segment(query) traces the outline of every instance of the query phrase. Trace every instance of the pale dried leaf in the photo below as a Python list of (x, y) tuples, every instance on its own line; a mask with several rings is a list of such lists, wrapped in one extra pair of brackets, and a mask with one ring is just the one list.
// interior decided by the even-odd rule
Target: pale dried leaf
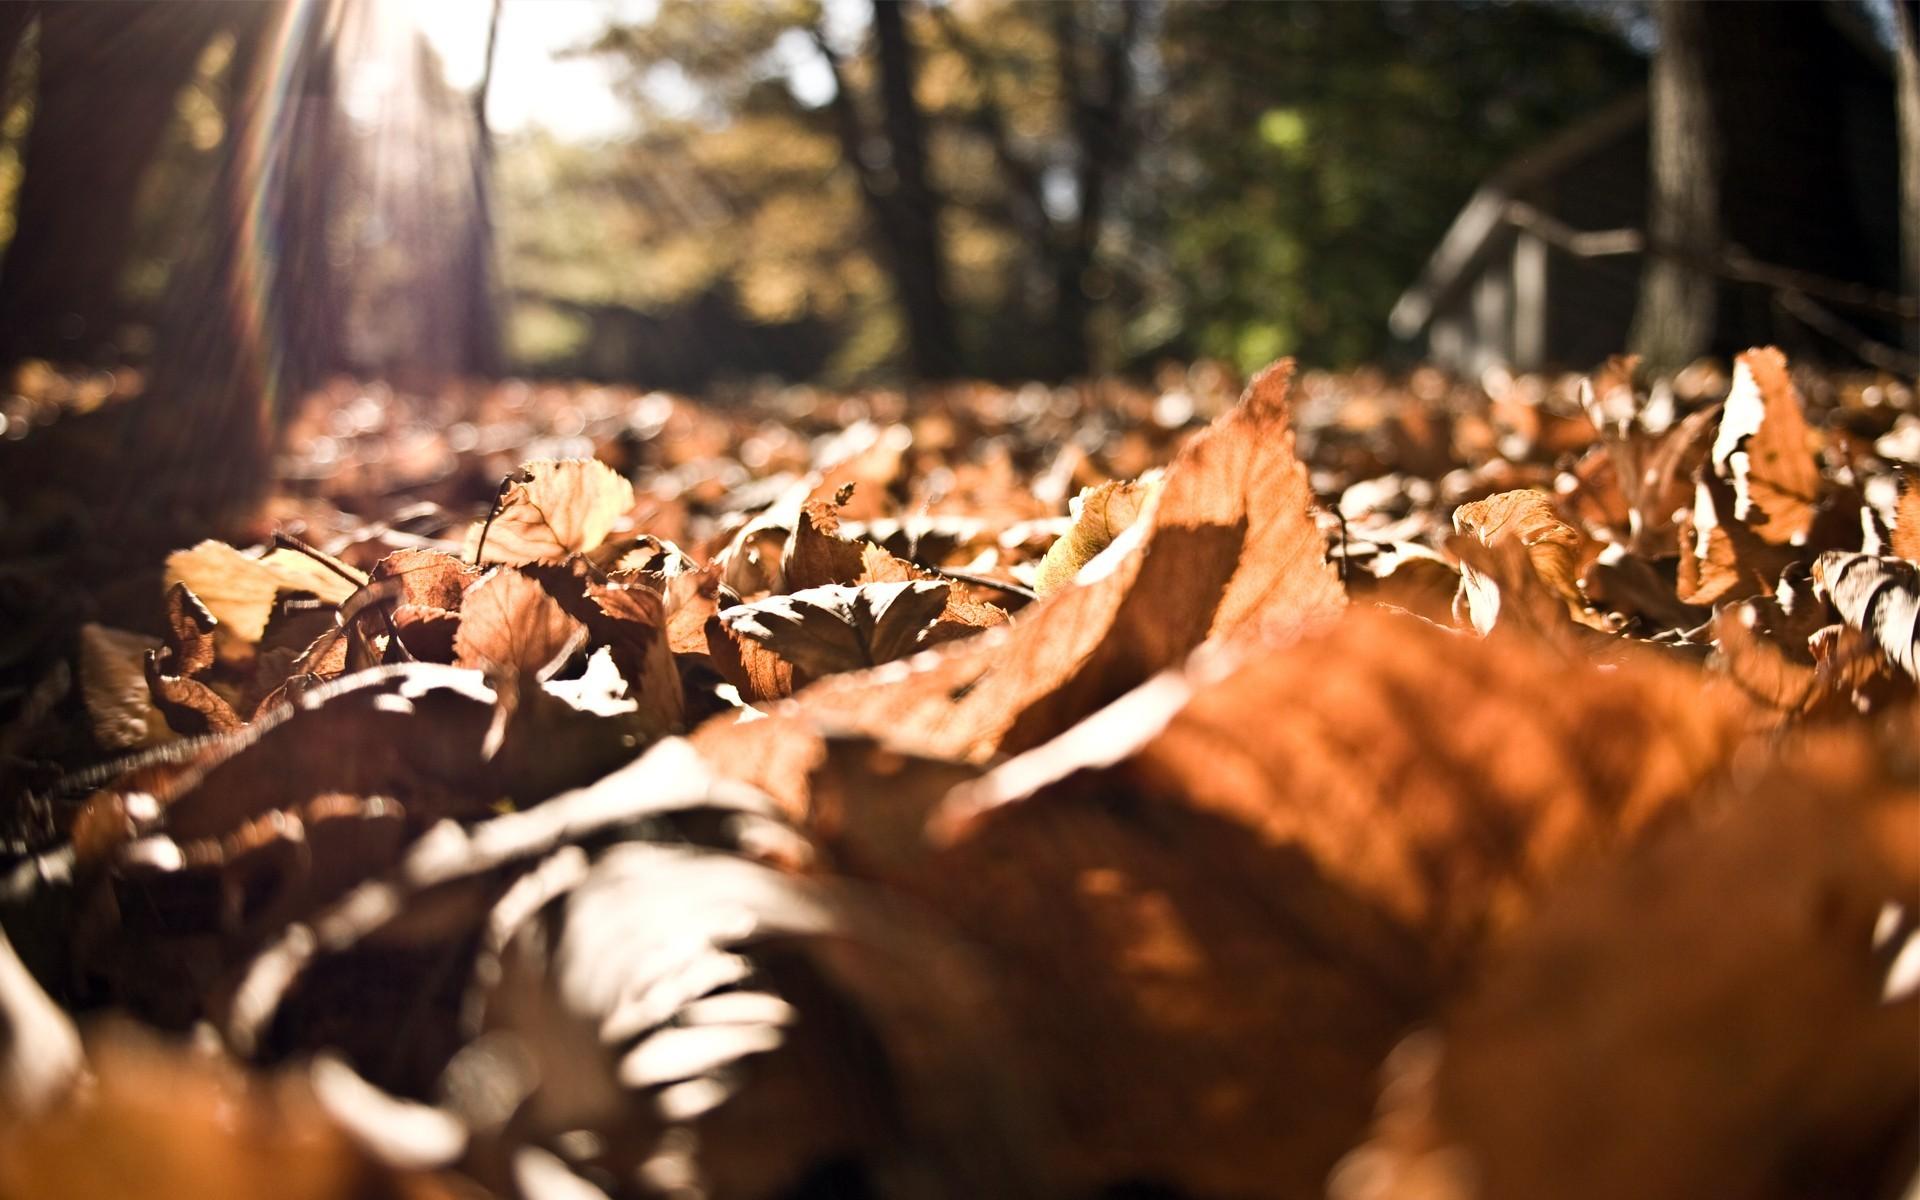
[(1815, 561), (1814, 576), (1847, 624), (1869, 635), (1887, 658), (1912, 678), (1920, 678), (1920, 566), (1904, 558), (1829, 551)]
[(517, 565), (561, 561), (573, 554), (591, 552), (605, 541), (616, 521), (634, 506), (632, 483), (598, 460), (538, 460), (523, 465), (506, 483), (489, 520), (476, 528), (476, 561)]
[(359, 586), (296, 551), (281, 549), (255, 559), (224, 543), (210, 540), (167, 557), (166, 585), (184, 584), (217, 621), (223, 650), (236, 642), (248, 648), (260, 640), (272, 611), (275, 595), (281, 591), (308, 592), (327, 603), (337, 604), (346, 600)]
[(1068, 531), (1049, 548), (1036, 573), (1034, 590), (1043, 595), (1056, 590), (1070, 582), (1079, 571), (1137, 519), (1156, 488), (1158, 480), (1144, 481), (1110, 481), (1082, 491), (1072, 504), (1072, 524)]

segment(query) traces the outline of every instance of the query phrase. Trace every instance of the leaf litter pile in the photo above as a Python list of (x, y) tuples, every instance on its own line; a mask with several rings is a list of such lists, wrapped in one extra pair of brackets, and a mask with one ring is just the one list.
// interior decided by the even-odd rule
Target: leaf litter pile
[(1306, 376), (1276, 365), (1234, 399), (1219, 373), (1197, 368), (1152, 390), (954, 387), (915, 398), (780, 391), (722, 407), (603, 389), (499, 386), (450, 420), (447, 399), (336, 395), (293, 428), (279, 490), (252, 527), (113, 570), (61, 540), (87, 513), (38, 498), (9, 514), (1, 813), (9, 836), (0, 978), (0, 1194), (11, 1196), (802, 1197), (1912, 1197), (1920, 1138), (1920, 762), (1914, 705), (1920, 581), (1920, 412), (1903, 383), (1794, 374), (1775, 350), (1643, 388), (1621, 360), (1584, 379)]

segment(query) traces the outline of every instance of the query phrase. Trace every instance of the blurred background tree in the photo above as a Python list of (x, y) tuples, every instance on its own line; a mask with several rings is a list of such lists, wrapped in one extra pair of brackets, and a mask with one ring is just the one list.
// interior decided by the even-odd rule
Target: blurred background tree
[[(503, 6), (412, 0), (320, 0), (76, 6), (30, 2), (0, 5), (0, 58), (9, 61), (0, 144), (0, 237), (17, 228), (0, 269), (0, 355), (101, 363), (197, 354), (226, 327), (255, 328), (278, 387), (292, 392), (335, 370), (419, 380), (504, 370), (628, 380), (690, 390), (763, 374), (840, 384), (884, 377), (1062, 378), (1206, 354), (1246, 369), (1284, 353), (1336, 367), (1412, 352), (1390, 342), (1385, 317), (1470, 195), (1512, 156), (1645, 85), (1661, 22), (1641, 0), (1370, 0), (1345, 3), (1124, 0), (503, 0), (511, 18), (573, 23), (564, 61), (601, 72), (622, 116), (614, 133), (487, 124), (487, 91)], [(1722, 87), (1674, 54), (1653, 90), (1660, 97)], [(481, 37), (480, 70), (448, 73), (445, 30)], [(1742, 194), (1715, 182), (1709, 153), (1699, 196)]]
[[(1166, 355), (1212, 354), (1249, 366), (1288, 352), (1335, 364), (1370, 360), (1386, 350), (1384, 315), (1477, 180), (1513, 151), (1644, 79), (1646, 63), (1623, 39), (1614, 9), (1558, 4), (1007, 3), (988, 0), (761, 4), (663, 0), (645, 21), (612, 22), (590, 51), (617, 59), (639, 133), (621, 147), (593, 154), (536, 136), (502, 149), (508, 252), (520, 348), (564, 368), (609, 326), (593, 309), (621, 303), (658, 313), (694, 302), (774, 326), (803, 322), (833, 343), (825, 374), (839, 381), (898, 366), (921, 375), (1068, 377)], [(595, 213), (551, 231), (529, 210), (564, 190)]]

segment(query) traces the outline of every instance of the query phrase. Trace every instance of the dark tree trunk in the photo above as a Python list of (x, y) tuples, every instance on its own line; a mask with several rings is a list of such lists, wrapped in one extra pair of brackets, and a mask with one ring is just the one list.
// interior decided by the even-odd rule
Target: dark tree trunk
[(1640, 297), (1630, 337), (1633, 350), (1655, 371), (1676, 369), (1709, 349), (1717, 315), (1718, 288), (1708, 265), (1718, 256), (1720, 237), (1720, 135), (1714, 117), (1709, 79), (1709, 5), (1703, 0), (1670, 0), (1655, 6), (1661, 37), (1650, 80), (1650, 163), (1649, 232), (1652, 251), (1642, 275)]
[[(1902, 248), (1902, 291), (1909, 296), (1920, 297), (1920, 5), (1911, 0), (1899, 0), (1893, 5), (1896, 18), (1898, 133), (1900, 144), (1901, 195), (1900, 224)], [(1920, 350), (1920, 322), (1908, 322), (1907, 343), (1910, 349)]]
[[(939, 230), (940, 203), (928, 177), (925, 124), (913, 91), (917, 77), (916, 52), (905, 26), (901, 0), (874, 0), (873, 18), (878, 62), (883, 128), (890, 161), (884, 178), (869, 189), (882, 234), (889, 248), (908, 331), (910, 365), (917, 377), (936, 378), (953, 374), (958, 366), (951, 314), (946, 297), (944, 253)], [(848, 147), (857, 156), (862, 147)]]
[(10, 78), (14, 59), (36, 14), (37, 5), (29, 0), (19, 0), (15, 3), (0, 4), (0, 90), (4, 90), (5, 83)]
[(0, 270), (0, 357), (10, 362), (31, 354), (75, 362), (109, 358), (122, 315), (120, 294), (138, 186), (204, 46), (223, 20), (222, 5), (178, 4), (144, 0), (138, 4), (37, 4), (39, 65), (34, 115), (23, 155), (23, 176), (17, 199), (15, 232)]
[[(231, 71), (230, 104), (214, 198), (200, 241), (170, 281), (149, 388), (126, 432), (128, 453), (147, 464), (134, 486), (143, 503), (167, 506), (177, 513), (231, 513), (246, 508), (266, 486), (274, 436), (300, 378), (324, 371), (338, 359), (338, 297), (325, 262), (324, 224), (309, 220), (327, 201), (322, 180), (308, 179), (305, 188), (288, 184), (293, 171), (332, 173), (318, 146), (297, 146), (288, 134), (294, 126), (323, 137), (332, 120), (307, 92), (311, 85), (326, 91), (335, 4), (301, 5), (282, 0), (274, 5), (232, 5), (240, 20)], [(272, 88), (283, 50), (293, 56), (289, 92), (299, 106), (287, 131), (268, 128), (282, 113)], [(262, 241), (270, 232), (279, 252), (270, 255)], [(294, 289), (294, 280), (312, 293), (303, 302)]]
[(1097, 70), (1089, 74), (1083, 65), (1080, 26), (1075, 5), (1062, 2), (1053, 7), (1057, 59), (1078, 155), (1076, 182), (1079, 209), (1055, 256), (1056, 308), (1054, 322), (1057, 373), (1064, 377), (1089, 372), (1094, 365), (1091, 357), (1093, 300), (1087, 289), (1114, 183), (1135, 152), (1130, 119), (1134, 79), (1131, 61), (1142, 9), (1139, 3), (1122, 3), (1111, 14), (1093, 10)]

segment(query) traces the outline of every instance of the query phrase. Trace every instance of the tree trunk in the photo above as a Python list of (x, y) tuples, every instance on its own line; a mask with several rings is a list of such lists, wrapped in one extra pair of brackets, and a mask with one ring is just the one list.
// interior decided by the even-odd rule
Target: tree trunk
[[(1920, 297), (1920, 5), (1911, 0), (1897, 0), (1893, 6), (1896, 22), (1897, 90), (1901, 183), (1902, 290), (1906, 295)], [(1908, 349), (1920, 350), (1920, 322), (1908, 322), (1907, 335)]]
[[(14, 3), (0, 4), (0, 92), (4, 92), (6, 82), (10, 80), (15, 57), (39, 6), (29, 0), (19, 0)], [(0, 96), (0, 101), (11, 100), (6, 96)]]
[(345, 294), (335, 267), (328, 236), (334, 212), (342, 146), (337, 89), (337, 20), (316, 19), (312, 36), (297, 49), (293, 74), (296, 90), (289, 134), (275, 133), (271, 153), (286, 156), (280, 175), (277, 237), (282, 247), (271, 306), (277, 329), (268, 335), (280, 343), (282, 404), (275, 418), (285, 420), (290, 402), (344, 367)]
[(1656, 372), (1677, 369), (1709, 349), (1717, 313), (1718, 290), (1713, 276), (1704, 266), (1719, 254), (1720, 140), (1712, 108), (1707, 56), (1711, 51), (1705, 0), (1671, 0), (1655, 6), (1661, 36), (1650, 79), (1650, 252), (1642, 275), (1640, 297), (1630, 337), (1633, 350)]
[[(1078, 212), (1055, 257), (1055, 360), (1057, 373), (1064, 377), (1088, 373), (1093, 368), (1091, 323), (1095, 306), (1087, 288), (1114, 183), (1135, 152), (1130, 120), (1134, 82), (1131, 58), (1140, 25), (1142, 6), (1134, 2), (1121, 3), (1110, 15), (1093, 9), (1098, 68), (1091, 81), (1080, 60), (1080, 25), (1074, 5), (1062, 1), (1052, 8), (1057, 59), (1078, 157), (1076, 181)], [(1117, 28), (1108, 28), (1104, 16), (1117, 19)]]
[[(269, 128), (282, 113), (273, 75), (290, 53), (294, 65), (287, 92), (303, 109), (291, 119), (311, 132), (320, 114), (305, 94), (314, 69), (324, 70), (335, 4), (279, 3), (232, 7), (242, 16), (233, 59), (231, 97), (214, 199), (201, 239), (170, 281), (149, 387), (126, 431), (127, 454), (147, 464), (136, 477), (141, 502), (185, 513), (234, 513), (250, 505), (266, 487), (275, 432), (289, 405), (290, 384), (336, 360), (337, 347), (319, 344), (338, 331), (333, 320), (321, 314), (313, 335), (291, 308), (290, 281), (305, 276), (308, 288), (322, 286), (309, 274), (325, 256), (318, 226), (305, 219), (320, 198), (288, 185), (292, 138)], [(295, 155), (305, 170), (330, 170), (316, 153)], [(269, 234), (279, 253), (268, 253)]]
[(224, 19), (221, 6), (145, 0), (135, 4), (39, 4), (39, 67), (33, 121), (26, 140), (15, 227), (0, 273), (0, 355), (8, 363), (30, 355), (75, 361), (110, 360), (122, 312), (120, 289), (139, 184), (203, 48)]
[[(951, 314), (946, 297), (944, 256), (939, 229), (940, 204), (928, 177), (925, 127), (913, 90), (917, 76), (916, 53), (905, 27), (902, 0), (874, 0), (873, 10), (884, 132), (889, 154), (890, 186), (871, 189), (883, 236), (890, 248), (896, 282), (907, 325), (911, 369), (921, 379), (953, 375), (958, 365)], [(856, 156), (861, 147), (848, 147)]]
[(503, 365), (495, 280), (492, 268), (493, 240), (492, 191), (493, 144), (486, 114), (503, 0), (492, 0), (481, 77), (473, 98), (472, 113), (474, 142), (472, 160), (473, 194), (462, 264), (464, 278), (460, 289), (466, 307), (461, 323), (462, 346), (458, 369), (471, 376), (494, 377), (502, 373)]

